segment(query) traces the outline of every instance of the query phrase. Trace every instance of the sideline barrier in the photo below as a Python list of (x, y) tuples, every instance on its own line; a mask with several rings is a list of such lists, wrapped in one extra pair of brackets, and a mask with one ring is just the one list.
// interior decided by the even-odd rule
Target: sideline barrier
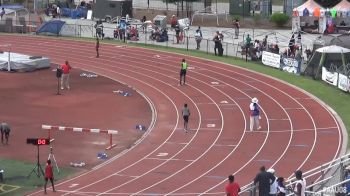
[(105, 149), (107, 150), (111, 149), (117, 145), (115, 144), (113, 144), (113, 135), (119, 134), (117, 130), (108, 130), (94, 129), (82, 128), (72, 127), (56, 126), (46, 125), (42, 125), (42, 129), (44, 130), (48, 130), (48, 137), (50, 140), (51, 136), (51, 130), (54, 131), (64, 131), (81, 132), (99, 133), (105, 133), (109, 135), (109, 146)]

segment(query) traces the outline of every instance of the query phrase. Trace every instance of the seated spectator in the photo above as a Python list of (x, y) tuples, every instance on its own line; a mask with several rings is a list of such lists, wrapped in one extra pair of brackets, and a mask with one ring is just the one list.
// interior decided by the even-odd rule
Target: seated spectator
[(346, 24), (344, 20), (342, 22), (341, 20), (340, 26), (346, 26)]

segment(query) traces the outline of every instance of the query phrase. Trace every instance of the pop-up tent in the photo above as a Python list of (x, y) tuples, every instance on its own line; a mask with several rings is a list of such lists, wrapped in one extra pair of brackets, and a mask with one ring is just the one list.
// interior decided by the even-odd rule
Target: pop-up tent
[(348, 32), (350, 28), (350, 2), (348, 2), (347, 0), (343, 0), (340, 2), (332, 8), (333, 12), (336, 12), (336, 17), (332, 17), (335, 18), (337, 27), (338, 27), (338, 33), (341, 33)]
[(327, 46), (317, 49), (311, 59), (305, 71), (316, 78), (318, 78), (320, 75), (321, 68), (324, 67), (328, 69), (331, 67), (336, 69), (343, 70), (347, 63), (349, 63), (350, 55), (350, 49), (344, 48), (340, 46), (334, 45), (330, 45), (332, 46)]
[(308, 0), (303, 4), (293, 9), (293, 29), (299, 29), (302, 27), (307, 29), (312, 32), (320, 32), (320, 29), (322, 29), (320, 25), (319, 18), (325, 13), (325, 9), (320, 5), (313, 0)]
[(65, 21), (57, 20), (51, 20), (42, 24), (40, 28), (38, 29), (36, 33), (39, 34), (55, 35), (59, 35), (61, 31), (62, 27), (65, 23)]

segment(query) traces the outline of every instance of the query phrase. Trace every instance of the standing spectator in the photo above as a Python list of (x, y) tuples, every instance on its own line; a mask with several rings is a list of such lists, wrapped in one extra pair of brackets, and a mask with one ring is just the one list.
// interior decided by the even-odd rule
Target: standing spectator
[(184, 104), (184, 108), (182, 110), (182, 114), (184, 121), (184, 129), (187, 134), (188, 131), (188, 124), (190, 113), (190, 111), (187, 104)]
[(217, 54), (217, 49), (218, 51), (221, 44), (220, 35), (219, 31), (217, 31), (214, 36), (213, 40), (215, 45), (214, 46), (214, 51), (216, 57)]
[(145, 33), (147, 26), (146, 22), (145, 24), (146, 20), (146, 16), (143, 16), (141, 20), (142, 24), (143, 33)]
[(259, 119), (261, 118), (260, 115), (260, 109), (258, 103), (258, 99), (255, 97), (254, 97), (251, 102), (249, 108), (250, 106), (250, 131), (253, 131), (254, 126), (254, 124), (258, 131), (259, 129), (260, 131), (261, 127), (259, 123)]
[(56, 9), (57, 17), (60, 18), (60, 7), (58, 5)]
[(251, 39), (249, 34), (248, 33), (245, 41), (245, 45), (248, 50), (251, 44), (252, 39)]
[(3, 122), (3, 124), (2, 122), (0, 126), (1, 136), (1, 143), (4, 144), (4, 135), (5, 137), (5, 142), (6, 146), (8, 144), (9, 136), (11, 130), (9, 125), (7, 123)]
[(200, 45), (202, 38), (202, 33), (200, 27), (200, 25), (196, 31), (195, 38), (197, 44), (197, 48), (195, 49), (199, 50), (200, 49)]
[(298, 48), (296, 50), (295, 60), (298, 62), (297, 70), (297, 74), (300, 74), (301, 70), (302, 56), (301, 50)]
[(302, 178), (302, 172), (301, 170), (297, 170), (296, 172), (295, 170), (295, 176), (297, 180), (295, 184), (294, 185), (293, 192), (294, 192), (296, 196), (305, 196), (306, 194), (305, 195), (306, 187), (306, 183), (305, 179)]
[(177, 20), (175, 16), (176, 15), (172, 15), (170, 23), (171, 25), (171, 29), (175, 29), (176, 25), (179, 25), (177, 24)]
[(69, 90), (70, 90), (69, 79), (70, 75), (70, 71), (72, 68), (69, 63), (67, 59), (65, 62), (66, 63), (61, 66), (61, 68), (63, 73), (61, 79), (61, 89), (63, 90), (65, 88)]
[(239, 21), (240, 20), (236, 19), (233, 25), (235, 30), (235, 39), (238, 39), (239, 35), (239, 30), (240, 26)]
[(174, 28), (175, 29), (176, 37), (176, 43), (179, 44), (180, 38), (180, 32), (181, 32), (180, 28), (178, 24), (176, 24)]
[(54, 179), (53, 173), (53, 169), (51, 165), (51, 160), (49, 160), (51, 159), (47, 160), (47, 164), (45, 168), (45, 178), (44, 193), (47, 194), (47, 193), (46, 189), (48, 180), (50, 180), (50, 181), (52, 185), (53, 192), (56, 192), (54, 186), (53, 178)]
[[(185, 59), (183, 59), (181, 64), (180, 77), (180, 87), (182, 84), (185, 85), (186, 78), (186, 74), (188, 65)], [(183, 84), (182, 82), (183, 79)]]
[(275, 175), (275, 170), (272, 168), (271, 168), (267, 170), (267, 172), (272, 174), (275, 178), (275, 180), (271, 183), (270, 187), (270, 191), (269, 195), (272, 196), (276, 196), (277, 194), (277, 185), (278, 187), (277, 178)]
[(267, 50), (267, 41), (268, 37), (267, 34), (263, 40), (262, 45), (264, 50)]
[(234, 177), (233, 175), (229, 175), (228, 178), (229, 183), (225, 186), (226, 195), (229, 196), (238, 196), (238, 194), (241, 190), (240, 191), (240, 187), (238, 183), (234, 182)]
[(259, 190), (259, 196), (267, 196), (269, 195), (271, 182), (273, 182), (275, 181), (275, 177), (270, 173), (265, 171), (265, 167), (263, 165), (260, 169), (260, 171), (256, 176), (254, 180), (254, 185), (259, 184), (258, 186)]
[(96, 58), (99, 58), (99, 50), (100, 44), (99, 43), (99, 39), (100, 38), (96, 37)]
[(284, 179), (283, 177), (279, 177), (277, 180), (277, 196), (285, 196), (286, 194), (286, 188), (284, 184)]
[(0, 14), (1, 20), (5, 14), (5, 9), (2, 7)]

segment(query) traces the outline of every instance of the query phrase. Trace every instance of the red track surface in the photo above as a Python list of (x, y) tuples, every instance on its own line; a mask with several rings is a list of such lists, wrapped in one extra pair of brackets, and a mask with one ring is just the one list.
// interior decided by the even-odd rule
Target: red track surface
[[(199, 195), (222, 195), (227, 176), (232, 173), (236, 175), (236, 181), (242, 185), (248, 184), (253, 178), (261, 165), (275, 168), (278, 176), (288, 177), (297, 169), (307, 170), (334, 159), (339, 155), (342, 144), (342, 131), (334, 115), (316, 99), (293, 87), (257, 73), (215, 62), (196, 58), (133, 47), (125, 47), (103, 44), (100, 52), (101, 58), (95, 59), (94, 43), (73, 41), (51, 38), (12, 36), (0, 36), (0, 40), (2, 44), (12, 43), (12, 51), (26, 54), (47, 56), (55, 63), (60, 63), (67, 58), (72, 65), (124, 82), (140, 90), (150, 99), (154, 107), (155, 122), (153, 127), (142, 141), (126, 153), (75, 178), (67, 180), (56, 185), (57, 190), (63, 195)], [(248, 106), (252, 97), (258, 97), (262, 108), (262, 131), (247, 132), (249, 125)], [(185, 133), (182, 129), (181, 109), (184, 103), (188, 103), (191, 110), (190, 129), (189, 133)], [(185, 57), (191, 68), (188, 73), (187, 86), (178, 86), (180, 62)], [(215, 127), (208, 127), (208, 124), (215, 124)], [(41, 191), (32, 195), (42, 195)]]

